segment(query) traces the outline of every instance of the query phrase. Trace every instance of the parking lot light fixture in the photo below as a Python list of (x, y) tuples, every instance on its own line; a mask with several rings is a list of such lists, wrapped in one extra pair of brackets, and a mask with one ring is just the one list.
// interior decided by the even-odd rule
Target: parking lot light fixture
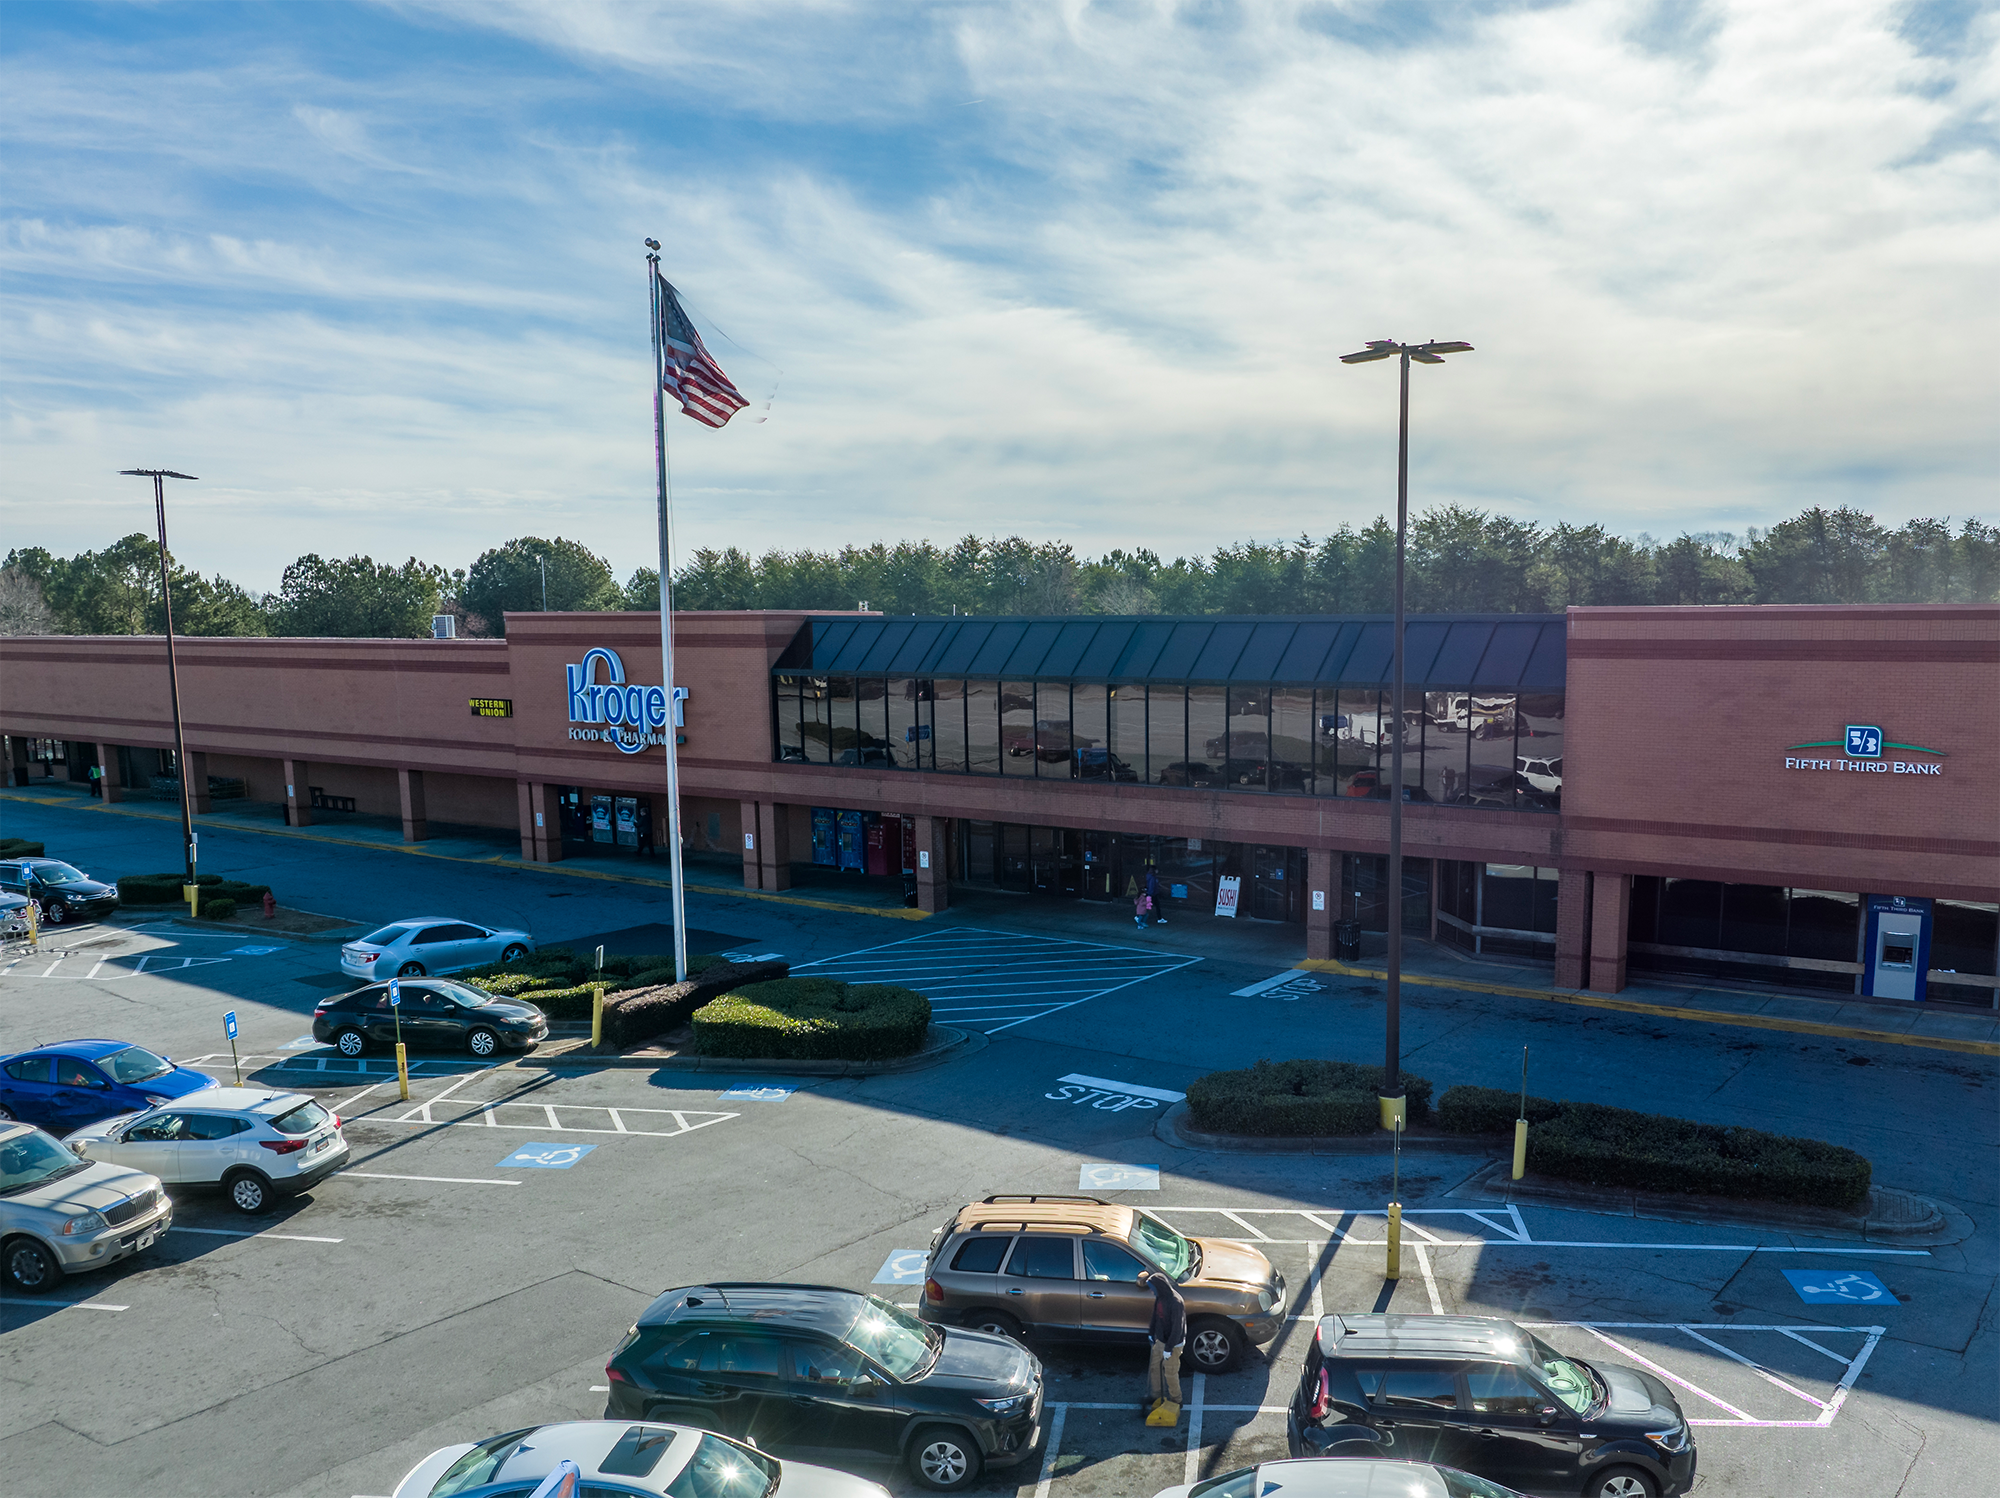
[(1447, 354), (1473, 351), (1469, 342), (1435, 340), (1406, 345), (1392, 340), (1372, 340), (1361, 350), (1341, 357), (1344, 364), (1359, 364), (1397, 357), (1400, 363), (1400, 382), (1392, 649), (1392, 750), (1390, 791), (1385, 1026), (1385, 1058), (1380, 1097), (1381, 1127), (1399, 1129), (1406, 1114), (1406, 1098), (1401, 1079), (1399, 1021), (1402, 944), (1402, 828), (1405, 719), (1405, 570), (1408, 506), (1409, 373), (1411, 361), (1439, 365)]
[(168, 550), (163, 481), (168, 478), (186, 481), (198, 481), (197, 477), (168, 470), (123, 470), (121, 476), (151, 477), (154, 489), (171, 707), (175, 741), (176, 763), (181, 790), (180, 800), (185, 862), (184, 895), (190, 905), (190, 916), (199, 913), (192, 891), (196, 888), (196, 843), (191, 820), (191, 796), (186, 741), (177, 680), (177, 661), (170, 593), (170, 562)]

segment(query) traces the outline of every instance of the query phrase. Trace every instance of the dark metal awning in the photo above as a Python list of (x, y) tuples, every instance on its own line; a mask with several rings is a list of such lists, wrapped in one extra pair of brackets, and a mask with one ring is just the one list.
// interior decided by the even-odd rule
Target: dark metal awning
[[(1392, 621), (1385, 616), (1284, 616), (1280, 617), (1006, 618), (847, 618), (806, 620), (774, 669), (781, 674), (1158, 682), (1308, 684), (1361, 688), (1389, 686)], [(1411, 687), (1561, 692), (1565, 687), (1566, 637), (1565, 615), (1419, 615), (1406, 622), (1406, 678)]]

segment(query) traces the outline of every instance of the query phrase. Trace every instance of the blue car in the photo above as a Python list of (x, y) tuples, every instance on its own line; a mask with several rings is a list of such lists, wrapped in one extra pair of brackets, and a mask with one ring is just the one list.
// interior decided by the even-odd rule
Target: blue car
[(119, 1114), (142, 1111), (218, 1085), (215, 1079), (121, 1040), (83, 1039), (51, 1044), (0, 1058), (0, 1121), (15, 1119), (36, 1125), (59, 1136), (99, 1120)]

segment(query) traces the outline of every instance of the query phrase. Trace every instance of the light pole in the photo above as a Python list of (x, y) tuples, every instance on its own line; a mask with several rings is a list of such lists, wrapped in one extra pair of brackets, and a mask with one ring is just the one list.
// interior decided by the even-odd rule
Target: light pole
[(1385, 1057), (1380, 1102), (1381, 1127), (1400, 1130), (1406, 1117), (1405, 1094), (1400, 1075), (1400, 987), (1402, 948), (1402, 841), (1405, 667), (1405, 567), (1408, 497), (1409, 378), (1411, 361), (1440, 365), (1444, 354), (1473, 351), (1470, 343), (1432, 341), (1408, 346), (1389, 340), (1371, 340), (1363, 350), (1342, 357), (1343, 364), (1356, 364), (1396, 357), (1400, 359), (1398, 478), (1392, 648), (1392, 751), (1390, 798), (1385, 1029)]
[(540, 569), (541, 591), (541, 611), (547, 612), (547, 590), (545, 557), (538, 553), (536, 558)]
[(171, 704), (174, 727), (176, 762), (181, 790), (180, 798), (183, 829), (185, 864), (184, 896), (196, 884), (196, 845), (191, 818), (191, 794), (189, 784), (189, 766), (177, 679), (177, 662), (170, 591), (170, 564), (167, 539), (163, 481), (168, 478), (198, 482), (195, 477), (168, 470), (124, 470), (120, 476), (151, 477), (155, 494), (157, 527)]

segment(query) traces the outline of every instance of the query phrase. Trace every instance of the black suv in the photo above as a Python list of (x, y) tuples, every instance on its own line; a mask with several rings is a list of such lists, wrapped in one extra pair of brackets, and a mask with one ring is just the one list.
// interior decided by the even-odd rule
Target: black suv
[(545, 1012), (527, 1000), (496, 997), (476, 987), (446, 979), (398, 980), (401, 1004), (391, 1006), (390, 982), (371, 984), (319, 1004), (313, 1012), (312, 1033), (317, 1041), (332, 1043), (345, 1056), (359, 1056), (372, 1045), (393, 1046), (399, 1035), (407, 1047), (462, 1047), (478, 1058), (489, 1058), (501, 1050), (529, 1051), (549, 1034)]
[(967, 1329), (929, 1326), (879, 1298), (821, 1285), (716, 1283), (666, 1291), (648, 1308), (609, 1359), (606, 1418), (689, 1424), (838, 1466), (860, 1459), (901, 1459), (922, 1485), (946, 1492), (977, 1482), (984, 1468), (1015, 1464), (1039, 1445), (1043, 1382), (1041, 1363), (1011, 1339)]
[(97, 919), (115, 912), (120, 904), (117, 887), (94, 880), (62, 861), (41, 858), (0, 861), (0, 891), (24, 897), (40, 905), (40, 922), (55, 927), (80, 919)]
[(1687, 1491), (1695, 1474), (1696, 1450), (1688, 1424), (1668, 1386), (1647, 1372), (1562, 1355), (1513, 1323), (1500, 1318), (1387, 1314), (1326, 1316), (1320, 1321), (1287, 1416), (1288, 1447), (1295, 1458), (1373, 1447), (1382, 1456), (1459, 1468), (1524, 1492), (1606, 1498), (1672, 1498)]

